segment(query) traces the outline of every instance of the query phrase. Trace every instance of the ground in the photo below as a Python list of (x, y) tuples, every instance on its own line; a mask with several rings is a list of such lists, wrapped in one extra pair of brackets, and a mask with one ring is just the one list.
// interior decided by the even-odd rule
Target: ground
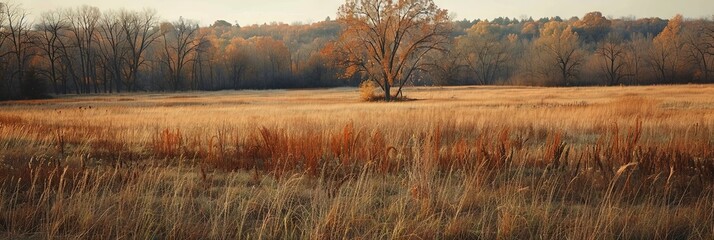
[(50, 100), (0, 102), (0, 237), (19, 238), (258, 238), (433, 238), (486, 239), (559, 238), (582, 239), (643, 238), (712, 239), (714, 230), (714, 85), (680, 85), (670, 86), (555, 88), (515, 87), (437, 87), (407, 88), (405, 94), (412, 102), (360, 102), (358, 89), (240, 91), (127, 94), (58, 97)]

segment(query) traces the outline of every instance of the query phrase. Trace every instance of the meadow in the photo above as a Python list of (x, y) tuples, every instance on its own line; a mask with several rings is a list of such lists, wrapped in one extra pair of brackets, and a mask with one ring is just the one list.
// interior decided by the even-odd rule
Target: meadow
[(714, 85), (552, 88), (498, 86), (488, 87), (425, 87), (405, 89), (409, 102), (361, 102), (357, 89), (237, 91), (62, 96), (54, 99), (0, 102), (0, 238), (69, 238), (272, 239), (277, 238), (334, 239), (714, 239)]

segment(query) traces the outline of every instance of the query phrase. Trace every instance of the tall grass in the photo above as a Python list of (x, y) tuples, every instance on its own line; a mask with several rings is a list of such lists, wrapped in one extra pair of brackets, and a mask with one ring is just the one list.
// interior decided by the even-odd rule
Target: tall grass
[[(300, 238), (410, 238), (501, 239), (547, 238), (594, 239), (634, 238), (655, 239), (711, 239), (714, 235), (714, 120), (714, 114), (690, 106), (709, 108), (714, 102), (699, 94), (710, 94), (710, 89), (679, 86), (650, 89), (628, 88), (585, 88), (574, 94), (591, 103), (572, 105), (568, 93), (553, 95), (549, 89), (525, 89), (519, 94), (531, 96), (533, 102), (474, 102), (470, 100), (427, 100), (389, 104), (355, 103), (332, 105), (327, 103), (353, 95), (349, 90), (328, 90), (279, 93), (272, 98), (289, 100), (298, 107), (269, 101), (261, 95), (210, 95), (187, 99), (171, 96), (131, 96), (141, 101), (121, 101), (89, 109), (50, 100), (46, 105), (2, 107), (0, 115), (0, 238)], [(480, 93), (480, 89), (426, 90), (413, 94), (438, 99), (456, 92), (467, 98)], [(220, 102), (248, 102), (237, 107), (225, 103), (199, 107), (192, 102), (184, 107), (172, 101)], [(672, 87), (686, 93), (687, 104), (681, 105), (669, 98)], [(211, 115), (180, 115), (189, 110)], [(502, 93), (520, 90), (506, 88), (493, 90)], [(173, 107), (152, 106), (169, 102)], [(681, 114), (694, 121), (683, 122)], [(611, 94), (631, 94), (620, 98)]]

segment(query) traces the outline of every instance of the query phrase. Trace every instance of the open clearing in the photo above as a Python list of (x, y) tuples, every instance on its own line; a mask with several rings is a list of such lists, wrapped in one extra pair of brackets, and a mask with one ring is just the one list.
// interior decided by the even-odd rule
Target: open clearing
[(101, 95), (0, 103), (0, 238), (234, 238), (399, 238), (518, 239), (527, 238), (608, 239), (617, 238), (714, 239), (714, 85), (682, 85), (674, 86), (555, 88), (510, 87), (454, 87), (410, 88), (404, 92), (414, 101), (391, 103), (360, 103), (358, 89), (238, 91)]

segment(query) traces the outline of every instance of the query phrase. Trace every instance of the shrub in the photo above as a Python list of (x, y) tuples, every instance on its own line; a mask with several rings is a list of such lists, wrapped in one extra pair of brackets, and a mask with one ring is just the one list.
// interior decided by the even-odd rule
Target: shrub
[(377, 85), (374, 81), (370, 80), (369, 80), (362, 82), (359, 87), (360, 94), (360, 98), (364, 101), (373, 101), (377, 99)]

